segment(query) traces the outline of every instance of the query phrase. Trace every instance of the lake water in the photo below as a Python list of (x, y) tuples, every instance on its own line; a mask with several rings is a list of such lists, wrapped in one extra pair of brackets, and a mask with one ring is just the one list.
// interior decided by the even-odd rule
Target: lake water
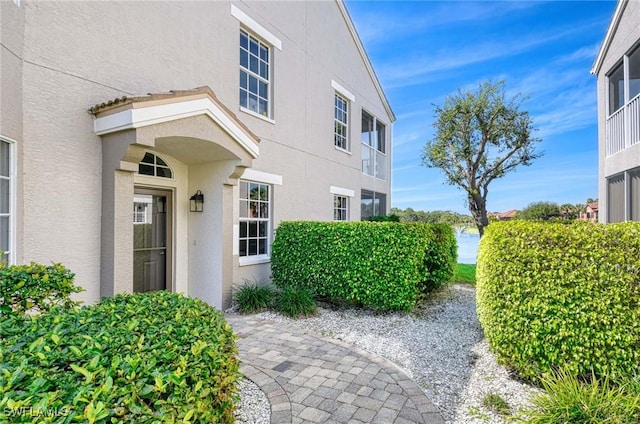
[(456, 237), (458, 245), (458, 263), (475, 264), (477, 259), (477, 255), (479, 243), (479, 234), (472, 234), (462, 233), (460, 234), (456, 234)]

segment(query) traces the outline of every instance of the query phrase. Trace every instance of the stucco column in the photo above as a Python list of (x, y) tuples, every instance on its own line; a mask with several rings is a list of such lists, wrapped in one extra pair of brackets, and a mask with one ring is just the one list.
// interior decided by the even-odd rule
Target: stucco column
[(134, 174), (138, 168), (138, 164), (144, 154), (144, 149), (140, 146), (133, 146), (136, 137), (135, 130), (131, 130), (103, 136), (103, 167), (102, 190), (101, 255), (101, 297), (133, 291), (133, 234), (132, 211), (134, 188)]
[(233, 284), (236, 283), (236, 275), (234, 275), (234, 244), (234, 215), (235, 206), (234, 199), (234, 185), (237, 185), (237, 179), (224, 184), (222, 193), (223, 205), (225, 205), (222, 218), (223, 222), (222, 229), (222, 237), (224, 249), (222, 259), (222, 305), (223, 309), (230, 307), (231, 301)]

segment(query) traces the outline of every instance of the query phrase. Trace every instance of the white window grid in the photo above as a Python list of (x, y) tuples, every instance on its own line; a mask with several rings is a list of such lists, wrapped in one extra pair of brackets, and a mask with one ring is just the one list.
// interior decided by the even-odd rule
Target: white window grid
[(271, 185), (250, 181), (241, 180), (239, 184), (240, 186), (240, 194), (239, 198), (240, 202), (239, 233), (238, 237), (239, 243), (239, 257), (263, 256), (269, 254), (270, 231), (271, 223), (270, 219), (271, 215)]
[(133, 223), (136, 224), (142, 224), (147, 223), (147, 204), (143, 203), (134, 202), (133, 211)]
[(240, 30), (240, 106), (245, 108), (253, 112), (266, 117), (270, 116), (270, 47), (246, 31)]
[(335, 93), (334, 110), (334, 142), (336, 147), (349, 151), (348, 138), (348, 101), (339, 94)]
[(167, 163), (160, 157), (153, 153), (147, 152), (142, 160), (139, 164), (138, 175), (144, 175), (165, 178), (173, 178), (173, 173), (171, 169)]
[(349, 221), (349, 197), (340, 195), (334, 195), (334, 221)]

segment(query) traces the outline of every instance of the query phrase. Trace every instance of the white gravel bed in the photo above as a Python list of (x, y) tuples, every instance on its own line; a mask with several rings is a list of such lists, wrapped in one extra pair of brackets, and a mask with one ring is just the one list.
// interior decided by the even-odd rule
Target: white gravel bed
[(429, 398), (440, 410), (446, 422), (451, 424), (474, 423), (506, 423), (508, 419), (495, 414), (483, 406), (483, 399), (490, 393), (498, 395), (508, 403), (512, 413), (516, 414), (527, 405), (535, 389), (516, 381), (504, 368), (496, 363), (494, 356), (490, 353), (476, 314), (475, 289), (464, 285), (454, 285), (437, 291), (420, 310), (413, 313), (377, 313), (368, 310), (347, 308), (320, 308), (317, 316), (305, 319), (292, 320), (275, 313), (268, 312), (256, 315), (264, 319), (284, 321), (301, 329), (342, 340), (386, 358), (400, 367), (422, 387)]
[(240, 401), (237, 405), (237, 409), (235, 412), (235, 422), (242, 424), (270, 424), (270, 404), (266, 396), (258, 386), (250, 380), (244, 378), (238, 382), (238, 386), (240, 397)]

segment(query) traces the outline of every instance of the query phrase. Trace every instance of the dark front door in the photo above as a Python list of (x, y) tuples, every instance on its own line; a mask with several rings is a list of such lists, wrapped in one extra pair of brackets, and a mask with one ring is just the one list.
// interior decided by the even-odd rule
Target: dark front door
[(171, 219), (172, 197), (170, 191), (153, 189), (136, 188), (134, 194), (133, 216), (134, 236), (134, 275), (133, 288), (134, 292), (145, 292), (170, 289), (171, 267)]

